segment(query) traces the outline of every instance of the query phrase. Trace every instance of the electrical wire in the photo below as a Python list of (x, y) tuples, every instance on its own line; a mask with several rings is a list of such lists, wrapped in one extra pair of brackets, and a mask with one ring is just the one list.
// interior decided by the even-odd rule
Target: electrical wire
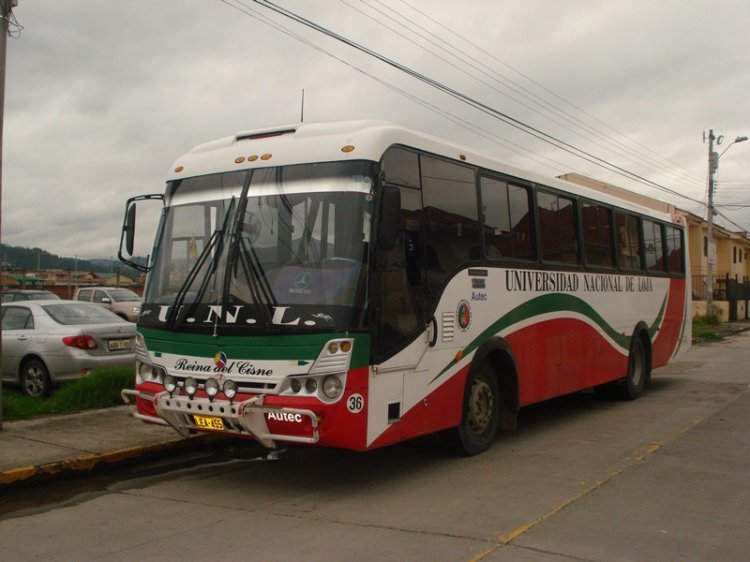
[[(628, 146), (545, 99), (451, 43), (437, 35), (407, 16), (388, 6), (380, 0), (372, 0), (404, 21), (399, 21), (384, 11), (374, 7), (366, 0), (358, 0), (383, 17), (406, 29), (410, 34), (418, 36), (432, 45), (456, 58), (461, 65), (449, 64), (518, 104), (542, 115), (563, 128), (575, 134), (582, 134), (570, 128), (580, 129), (589, 142), (606, 150), (611, 150), (632, 163), (652, 168), (657, 166), (670, 175), (681, 175), (683, 181), (687, 181), (695, 185), (697, 181), (701, 186), (704, 180), (688, 170), (682, 171), (669, 167), (652, 157), (653, 152), (644, 153)], [(517, 71), (490, 53), (468, 40), (460, 36), (433, 18), (404, 1), (399, 0), (422, 16), (497, 62)], [(379, 20), (350, 5), (344, 0), (339, 0), (345, 4), (441, 60), (445, 59)], [(501, 91), (469, 72), (469, 68), (476, 70), (485, 76), (509, 89), (512, 94)], [(559, 98), (558, 96), (540, 84), (520, 73), (523, 77)], [(595, 139), (586, 137), (591, 134)]]
[(702, 205), (701, 201), (678, 192), (590, 153), (554, 136), (511, 116), (504, 112), (458, 91), (451, 87), (427, 76), (379, 53), (274, 3), (269, 0), (253, 0), (253, 2), (297, 23), (321, 33), (408, 75), (423, 83), (432, 87), (452, 97), (537, 139), (550, 144), (570, 154), (622, 176), (639, 182), (675, 196)]

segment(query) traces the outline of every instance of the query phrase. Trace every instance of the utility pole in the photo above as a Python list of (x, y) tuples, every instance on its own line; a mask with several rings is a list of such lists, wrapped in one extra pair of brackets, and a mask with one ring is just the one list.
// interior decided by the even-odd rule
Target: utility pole
[(748, 136), (737, 136), (720, 154), (714, 151), (714, 140), (718, 147), (722, 142), (724, 136), (715, 137), (713, 129), (709, 129), (709, 136), (708, 169), (708, 206), (707, 229), (707, 270), (706, 281), (707, 287), (706, 310), (707, 316), (712, 316), (714, 311), (713, 302), (713, 284), (714, 278), (713, 271), (713, 267), (716, 263), (717, 255), (713, 238), (713, 226), (715, 211), (714, 197), (715, 185), (715, 178), (721, 157), (725, 154), (730, 147), (737, 143), (748, 141)]
[(713, 147), (715, 138), (713, 129), (709, 129), (708, 166), (708, 206), (707, 229), (707, 261), (706, 284), (707, 295), (706, 298), (706, 315), (710, 318), (713, 314), (713, 267), (716, 257), (716, 253), (714, 249), (713, 234), (714, 204), (714, 196), (715, 174), (718, 163), (718, 156)]
[[(0, 27), (0, 217), (1, 217), (2, 197), (2, 147), (5, 87), (6, 61), (7, 39), (9, 28), (9, 21), (12, 8), (17, 2), (17, 0), (0, 0), (0, 18), (2, 22)], [(2, 431), (3, 410), (2, 405), (2, 380), (0, 376), (0, 431)], [(0, 219), (0, 230), (1, 228), (1, 218)]]

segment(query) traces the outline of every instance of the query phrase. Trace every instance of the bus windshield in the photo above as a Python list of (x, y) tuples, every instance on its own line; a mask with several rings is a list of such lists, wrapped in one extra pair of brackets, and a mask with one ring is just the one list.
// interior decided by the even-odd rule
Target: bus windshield
[(164, 220), (155, 244), (154, 265), (145, 290), (141, 325), (198, 331), (220, 330), (224, 333), (245, 333), (249, 330), (330, 330), (357, 329), (367, 300), (368, 261), (372, 211), (372, 186), (376, 164), (364, 162), (342, 162), (291, 166), (210, 175), (183, 180), (170, 186)]

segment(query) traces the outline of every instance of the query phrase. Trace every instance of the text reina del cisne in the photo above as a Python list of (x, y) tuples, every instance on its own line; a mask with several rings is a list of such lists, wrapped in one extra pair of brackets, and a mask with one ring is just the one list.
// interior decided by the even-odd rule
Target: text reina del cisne
[(647, 277), (610, 275), (602, 274), (582, 274), (559, 272), (533, 271), (522, 270), (507, 270), (505, 274), (506, 290), (511, 291), (556, 292), (565, 292), (572, 293), (580, 291), (587, 292), (653, 292), (652, 280)]

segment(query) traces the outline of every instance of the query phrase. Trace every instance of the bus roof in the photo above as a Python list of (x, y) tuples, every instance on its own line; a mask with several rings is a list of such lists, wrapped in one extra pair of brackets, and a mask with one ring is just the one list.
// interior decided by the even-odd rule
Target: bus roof
[(323, 123), (304, 123), (244, 131), (197, 146), (176, 160), (168, 176), (169, 181), (213, 173), (307, 163), (358, 160), (380, 161), (385, 151), (393, 145), (402, 145), (463, 162), (533, 183), (556, 188), (577, 195), (664, 220), (674, 220), (666, 213), (633, 203), (600, 191), (556, 178), (542, 175), (510, 165), (473, 149), (382, 121), (370, 120), (358, 120)]

